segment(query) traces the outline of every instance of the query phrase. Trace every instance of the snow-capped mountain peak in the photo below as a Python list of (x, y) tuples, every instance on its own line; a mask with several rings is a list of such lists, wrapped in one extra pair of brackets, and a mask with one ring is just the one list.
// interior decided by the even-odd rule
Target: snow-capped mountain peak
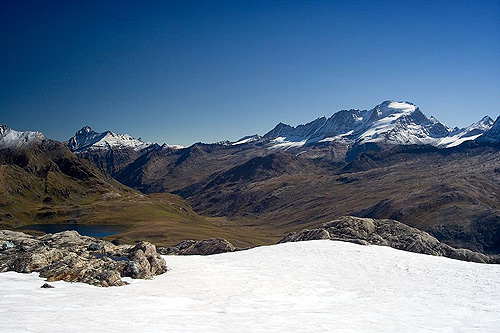
[(480, 128), (485, 130), (489, 130), (494, 123), (495, 122), (492, 118), (488, 116), (484, 116), (479, 122), (473, 124), (474, 127), (475, 125), (475, 128)]
[(378, 118), (371, 117), (363, 131), (359, 136), (360, 142), (378, 142), (394, 144), (435, 144), (439, 139), (448, 135), (450, 131), (448, 127), (441, 123), (435, 117), (427, 118), (414, 104), (407, 102), (401, 102), (387, 101), (374, 108), (372, 112), (376, 112)]
[[(484, 132), (484, 135), (483, 135), (479, 138), (481, 142), (482, 141), (498, 143), (500, 143), (500, 115), (493, 123), (488, 130)], [(492, 122), (491, 118), (490, 119)]]
[(492, 119), (486, 116), (478, 122), (464, 129), (451, 129), (432, 116), (428, 118), (414, 103), (387, 100), (369, 110), (342, 110), (333, 114), (330, 118), (319, 118), (312, 122), (294, 127), (281, 123), (268, 133), (263, 136), (275, 143), (274, 148), (282, 148), (299, 147), (305, 144), (318, 142), (322, 143), (340, 141), (352, 144), (357, 143), (375, 143), (408, 145), (413, 144), (427, 144), (447, 147), (459, 144), (467, 140), (473, 140), (489, 129), (492, 125)]
[(23, 148), (28, 146), (33, 143), (39, 143), (47, 139), (41, 132), (29, 131), (17, 131), (12, 129), (5, 125), (0, 124), (0, 148)]
[(69, 139), (68, 144), (69, 149), (73, 151), (92, 150), (98, 150), (112, 148), (131, 148), (135, 150), (141, 150), (154, 144), (145, 142), (140, 139), (134, 138), (127, 134), (119, 134), (109, 131), (101, 133), (95, 132), (90, 126), (85, 126), (77, 132), (73, 137)]
[(90, 126), (85, 126), (81, 129), (77, 132), (77, 133), (81, 134), (86, 133), (94, 132)]

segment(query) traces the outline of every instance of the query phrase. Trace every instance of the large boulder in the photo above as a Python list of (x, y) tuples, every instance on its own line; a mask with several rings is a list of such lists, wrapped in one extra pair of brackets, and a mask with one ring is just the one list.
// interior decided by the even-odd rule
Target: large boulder
[(119, 286), (127, 284), (121, 277), (148, 279), (166, 272), (167, 268), (164, 260), (156, 250), (155, 245), (145, 242), (140, 242), (134, 246), (128, 245), (122, 245), (118, 246), (103, 240), (80, 235), (75, 231), (66, 231), (54, 234), (49, 234), (37, 237), (14, 231), (2, 230), (0, 234), (0, 244), (10, 244), (0, 249), (0, 272), (13, 271), (24, 273), (37, 272), (48, 281), (64, 280), (70, 282), (81, 282), (99, 286)]
[(380, 219), (362, 218), (349, 216), (345, 216), (340, 218), (320, 225), (313, 229), (305, 229), (291, 233), (284, 237), (279, 243), (292, 242), (310, 240), (325, 239), (345, 241), (367, 245), (371, 244), (389, 246), (398, 249), (413, 252), (447, 257), (460, 260), (484, 263), (493, 263), (498, 261), (484, 254), (465, 249), (457, 249), (441, 242), (426, 232), (416, 229), (397, 221), (388, 219)]
[(124, 274), (133, 278), (139, 278), (146, 279), (151, 278), (155, 275), (163, 274), (166, 270), (165, 262), (164, 260), (157, 251), (155, 245), (147, 242), (140, 242), (128, 251), (128, 257), (129, 261), (125, 267)]
[(173, 246), (164, 248), (158, 248), (158, 252), (162, 254), (169, 255), (209, 255), (228, 252), (232, 252), (236, 250), (233, 244), (226, 240), (221, 238), (212, 238), (214, 239), (209, 239), (197, 241), (191, 240), (185, 240)]

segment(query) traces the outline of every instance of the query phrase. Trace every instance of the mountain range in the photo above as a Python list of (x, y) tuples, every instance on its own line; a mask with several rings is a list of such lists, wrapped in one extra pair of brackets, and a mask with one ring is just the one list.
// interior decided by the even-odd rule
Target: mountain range
[[(197, 213), (219, 219), (217, 223), (233, 236), (232, 240), (246, 238), (246, 243), (276, 239), (285, 233), (344, 215), (395, 219), (428, 232), (453, 246), (488, 252), (500, 252), (500, 119), (494, 121), (488, 116), (465, 128), (450, 128), (432, 117), (428, 117), (416, 106), (408, 102), (386, 101), (369, 110), (344, 110), (295, 127), (280, 123), (266, 134), (246, 136), (236, 142), (198, 143), (185, 147), (143, 142), (128, 135), (109, 132), (97, 133), (86, 125), (61, 146), (77, 161), (89, 167), (106, 182), (118, 180), (126, 191), (138, 190), (152, 199), (164, 192), (177, 194), (185, 200), (186, 212), (190, 204)], [(0, 148), (4, 156), (12, 155), (13, 147), (25, 146), (29, 142), (53, 142), (36, 132), (16, 132), (2, 125), (0, 135)], [(194, 220), (203, 221), (202, 217), (191, 215)], [(215, 234), (221, 231), (214, 227)]]
[[(235, 142), (223, 142), (222, 144), (240, 145), (258, 142), (267, 144), (268, 148), (281, 149), (286, 149), (330, 143), (363, 144), (371, 143), (401, 145), (424, 144), (445, 148), (456, 146), (466, 141), (477, 139), (492, 128), (494, 120), (487, 116), (465, 128), (451, 128), (443, 124), (433, 117), (428, 117), (414, 104), (407, 102), (386, 101), (369, 110), (342, 110), (335, 113), (329, 118), (322, 117), (308, 123), (294, 127), (281, 122), (263, 136), (256, 135), (246, 136)], [(135, 151), (145, 152), (149, 149), (157, 148), (161, 145), (144, 142), (140, 139), (136, 139), (126, 134), (116, 134), (112, 132), (97, 133), (86, 125), (67, 141), (67, 146), (74, 152), (78, 153), (114, 149), (131, 149)], [(172, 146), (162, 145), (171, 148), (185, 148), (181, 146)]]
[(281, 123), (262, 136), (256, 135), (246, 136), (235, 142), (226, 141), (212, 144), (197, 143), (187, 148), (176, 146), (162, 145), (144, 142), (126, 135), (119, 135), (112, 132), (96, 133), (88, 127), (84, 127), (68, 140), (67, 145), (78, 156), (91, 160), (102, 169), (123, 183), (146, 193), (177, 191), (200, 181), (217, 172), (226, 170), (246, 162), (255, 157), (262, 157), (274, 152), (285, 152), (318, 161), (329, 163), (347, 163), (352, 161), (364, 151), (388, 149), (395, 146), (428, 145), (440, 148), (449, 148), (481, 138), (489, 142), (500, 142), (497, 126), (491, 118), (487, 116), (465, 128), (451, 128), (441, 123), (433, 117), (428, 117), (416, 106), (408, 102), (386, 101), (369, 110), (343, 110), (335, 113), (329, 118), (322, 117), (303, 125), (294, 127)]

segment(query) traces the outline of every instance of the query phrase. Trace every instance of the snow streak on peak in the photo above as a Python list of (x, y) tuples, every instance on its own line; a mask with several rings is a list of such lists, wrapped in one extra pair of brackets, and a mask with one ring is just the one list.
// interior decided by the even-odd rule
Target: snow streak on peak
[(247, 136), (244, 137), (240, 139), (235, 142), (231, 143), (234, 147), (234, 145), (239, 145), (254, 142), (260, 140), (262, 137), (256, 134), (255, 135)]
[(0, 148), (12, 148), (19, 149), (24, 148), (34, 143), (39, 143), (47, 139), (41, 132), (29, 131), (21, 132), (23, 131), (17, 131), (10, 128), (5, 125), (0, 124)]

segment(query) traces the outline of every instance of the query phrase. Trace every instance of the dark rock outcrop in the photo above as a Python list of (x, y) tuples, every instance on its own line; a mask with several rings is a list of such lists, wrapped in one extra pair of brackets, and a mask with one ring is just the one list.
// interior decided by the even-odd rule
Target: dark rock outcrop
[(139, 242), (135, 246), (127, 245), (117, 246), (107, 241), (80, 235), (75, 231), (66, 231), (54, 234), (49, 234), (37, 237), (14, 231), (2, 230), (0, 234), (0, 243), (10, 243), (14, 245), (0, 251), (0, 272), (13, 271), (24, 273), (37, 272), (48, 281), (55, 281), (62, 280), (70, 282), (81, 282), (98, 286), (119, 286), (127, 284), (120, 278), (125, 277), (148, 279), (167, 271), (165, 261), (156, 250), (155, 245), (145, 242)]
[(215, 238), (213, 239), (208, 239), (199, 241), (189, 240), (185, 240), (173, 246), (164, 248), (160, 247), (158, 248), (158, 252), (165, 255), (208, 255), (235, 251), (236, 249), (233, 244), (226, 240), (221, 238)]
[(337, 240), (351, 242), (366, 245), (370, 244), (388, 246), (401, 250), (438, 256), (442, 256), (460, 260), (484, 263), (495, 263), (496, 261), (486, 255), (466, 249), (457, 249), (442, 243), (432, 236), (425, 232), (408, 226), (395, 220), (363, 218), (349, 216), (345, 216), (336, 220), (325, 223), (312, 230), (306, 229), (288, 234), (288, 235), (278, 242), (280, 243), (324, 239)]

